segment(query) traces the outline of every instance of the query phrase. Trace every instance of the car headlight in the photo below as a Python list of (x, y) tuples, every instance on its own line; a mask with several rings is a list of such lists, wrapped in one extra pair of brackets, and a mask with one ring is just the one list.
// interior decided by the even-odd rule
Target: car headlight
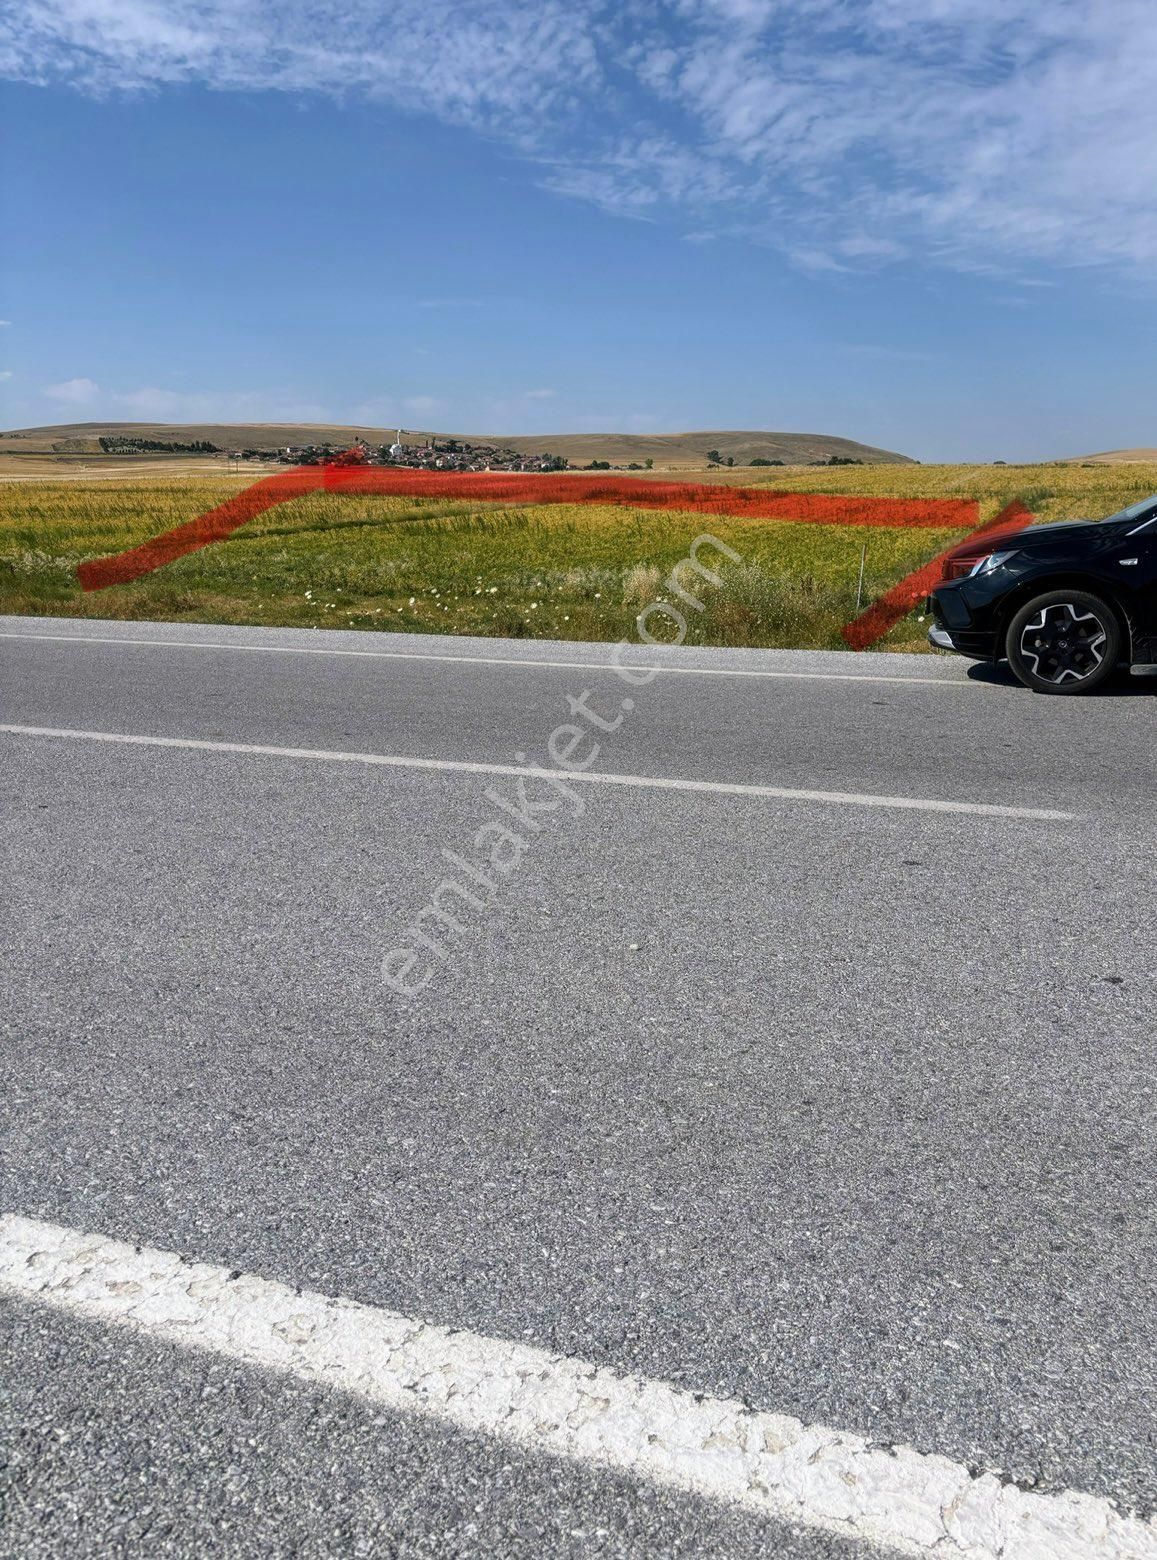
[(978, 560), (971, 570), (969, 575), (974, 576), (988, 575), (1003, 566), (1011, 559), (1017, 556), (1017, 550), (995, 551)]

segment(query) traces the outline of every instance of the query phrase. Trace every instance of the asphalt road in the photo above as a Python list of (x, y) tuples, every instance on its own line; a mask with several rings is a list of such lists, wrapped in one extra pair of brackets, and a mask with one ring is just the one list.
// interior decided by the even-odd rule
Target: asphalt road
[[(1029, 1488), (1082, 1490), (1148, 1514), (1157, 1500), (1157, 1318), (1154, 973), (1157, 963), (1156, 697), (1143, 682), (1093, 702), (1036, 698), (995, 675), (936, 658), (632, 650), (630, 662), (666, 669), (628, 686), (598, 646), (2, 619), (0, 724), (498, 765), (544, 764), (549, 736), (581, 696), (608, 722), (595, 772), (850, 794), (851, 803), (584, 783), (541, 818), (532, 846), (411, 1001), (385, 988), (380, 967), (448, 870), (514, 783), (485, 774), (0, 732), (0, 1031), (5, 1039), (0, 1207), (511, 1340), (997, 1470)], [(863, 1548), (413, 1420), (17, 1303), (6, 1308), (6, 1553), (305, 1553), (856, 1554)], [(1052, 819), (870, 805), (872, 797), (1066, 813)]]

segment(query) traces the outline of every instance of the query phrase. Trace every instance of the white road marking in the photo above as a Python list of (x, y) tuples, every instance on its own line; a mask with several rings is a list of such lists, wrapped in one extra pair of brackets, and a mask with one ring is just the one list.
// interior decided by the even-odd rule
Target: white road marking
[[(0, 638), (76, 643), (284, 654), (315, 655), (356, 658), (440, 661), (449, 663), (526, 668), (617, 672), (621, 669), (613, 663), (459, 655), (430, 652), (346, 649), (335, 647), (235, 643), (9, 631), (0, 631)], [(681, 675), (706, 675), (795, 680), (816, 680), (929, 685), (957, 688), (972, 686), (965, 680), (935, 677), (895, 676), (884, 673), (854, 673), (657, 665), (625, 661), (624, 666), (629, 671), (651, 671)]]
[(431, 1417), (538, 1452), (593, 1464), (809, 1527), (888, 1546), (905, 1554), (959, 1560), (1157, 1560), (1157, 1524), (1119, 1514), (1108, 1501), (1077, 1492), (1026, 1493), (988, 1473), (977, 1477), (950, 1459), (900, 1446), (884, 1450), (853, 1434), (680, 1389), (520, 1344), (434, 1325), (380, 1308), (297, 1289), (284, 1284), (35, 1220), (10, 1215), (0, 1221), (0, 1289), (99, 1324), (119, 1324), (156, 1338), (352, 1394), (391, 1410)]
[(555, 782), (702, 793), (825, 804), (937, 812), (1053, 822), (1074, 820), (1075, 815), (1064, 811), (984, 803), (782, 787), (702, 780), (567, 770), (533, 766), (273, 746), (206, 740), (0, 724), (0, 732), (23, 736), (358, 764), (399, 769), (546, 779)]

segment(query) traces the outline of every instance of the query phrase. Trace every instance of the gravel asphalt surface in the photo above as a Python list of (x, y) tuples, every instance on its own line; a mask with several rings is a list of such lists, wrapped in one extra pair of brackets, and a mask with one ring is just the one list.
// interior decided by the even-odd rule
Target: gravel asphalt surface
[[(0, 723), (504, 764), (546, 762), (546, 739), (581, 695), (606, 718), (632, 698), (594, 768), (628, 774), (1063, 810), (1061, 822), (584, 785), (581, 817), (558, 805), (500, 893), (412, 1002), (385, 989), (380, 966), (482, 822), (495, 817), (486, 777), (0, 733), (0, 1032), (5, 1040), (0, 1207), (545, 1348), (986, 1467), (1029, 1487), (1082, 1489), (1148, 1514), (1157, 1500), (1157, 1292), (1154, 985), (1157, 961), (1156, 695), (1139, 679), (1096, 701), (1035, 698), (996, 673), (933, 657), (632, 650), (630, 662), (668, 668), (633, 688), (608, 667), (607, 646), (0, 618)], [(6, 1553), (520, 1553), (852, 1556), (865, 1550), (496, 1445), (17, 1304), (6, 1308)]]

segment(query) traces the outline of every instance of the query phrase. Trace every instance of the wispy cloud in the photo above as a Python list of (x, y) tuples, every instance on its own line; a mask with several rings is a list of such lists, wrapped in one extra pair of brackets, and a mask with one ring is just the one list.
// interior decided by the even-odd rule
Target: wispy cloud
[(322, 422), (330, 420), (328, 408), (314, 401), (283, 392), (251, 391), (176, 391), (161, 387), (148, 386), (124, 392), (111, 392), (104, 399), (112, 411), (133, 419), (173, 422)]
[(324, 405), (281, 391), (175, 391), (166, 387), (147, 386), (126, 390), (104, 387), (88, 377), (78, 377), (43, 387), (42, 397), (62, 407), (84, 408), (89, 418), (105, 417), (124, 420), (168, 422), (316, 422), (336, 421)]
[(13, 371), (9, 370), (0, 370), (0, 381), (6, 381), (13, 378)]
[(0, 70), (32, 80), (62, 79), (96, 92), (195, 82), (221, 89), (268, 89), (302, 92), (362, 93), (399, 102), (461, 124), (519, 135), (526, 123), (565, 109), (596, 65), (588, 17), (562, 0), (503, 0), (474, 14), (454, 0), (398, 0), (385, 10), (374, 0), (313, 4), (303, 0), (255, 0), (238, 6), (233, 0), (5, 0), (0, 17), (6, 24)]
[(85, 377), (77, 377), (62, 382), (46, 386), (43, 393), (50, 400), (69, 405), (86, 405), (94, 401), (100, 393), (100, 386), (94, 381)]
[[(157, 385), (126, 389), (104, 386), (87, 377), (77, 377), (41, 388), (39, 395), (60, 408), (84, 408), (85, 418), (167, 423), (304, 423), (388, 427), (403, 422), (444, 416), (451, 405), (445, 398), (430, 394), (379, 396), (335, 408), (286, 389), (244, 390), (231, 389), (177, 390)], [(9, 371), (0, 373), (0, 380), (12, 377)], [(538, 392), (539, 397), (555, 392)]]
[[(721, 230), (777, 245), (810, 269), (832, 272), (891, 264), (911, 256), (995, 274), (1029, 263), (1157, 266), (1157, 209), (1151, 191), (1157, 132), (1151, 108), (1157, 87), (1157, 7), (1145, 0), (806, 0), (636, 0), (611, 8), (596, 0), (501, 0), (477, 9), (452, 0), (400, 0), (385, 11), (373, 0), (315, 5), (286, 0), (0, 0), (0, 74), (100, 93), (197, 82), (221, 89), (362, 94), (500, 139), (526, 159), (527, 178), (618, 215), (677, 223), (690, 237)], [(473, 307), (473, 299), (429, 299), (422, 308)]]
[(853, 267), (840, 261), (836, 256), (821, 248), (813, 247), (790, 247), (787, 252), (789, 258), (798, 269), (815, 274), (830, 273), (849, 273)]

